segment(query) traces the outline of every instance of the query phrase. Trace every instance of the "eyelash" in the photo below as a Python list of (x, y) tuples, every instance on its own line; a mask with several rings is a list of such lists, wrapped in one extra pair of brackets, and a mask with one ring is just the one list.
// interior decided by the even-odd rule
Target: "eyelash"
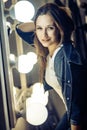
[(48, 29), (52, 29), (50, 30), (56, 29), (53, 27), (48, 27)]
[[(52, 26), (46, 28), (52, 30), (56, 28)], [(36, 30), (42, 30), (44, 28), (38, 27), (37, 26)]]
[(39, 27), (37, 28), (35, 29), (37, 30), (41, 30), (43, 28)]

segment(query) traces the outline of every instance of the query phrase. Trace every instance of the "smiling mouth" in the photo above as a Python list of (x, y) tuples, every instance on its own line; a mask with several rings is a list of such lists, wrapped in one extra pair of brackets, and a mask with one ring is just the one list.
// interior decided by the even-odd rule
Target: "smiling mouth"
[(51, 39), (43, 39), (41, 40), (46, 42), (50, 40)]

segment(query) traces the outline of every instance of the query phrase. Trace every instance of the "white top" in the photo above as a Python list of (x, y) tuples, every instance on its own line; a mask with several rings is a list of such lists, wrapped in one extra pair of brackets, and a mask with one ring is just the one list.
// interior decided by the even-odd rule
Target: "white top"
[(62, 47), (64, 45), (62, 45), (56, 49), (52, 57), (51, 58), (49, 54), (47, 57), (47, 64), (46, 68), (45, 79), (48, 85), (49, 85), (56, 91), (63, 101), (64, 103), (64, 99), (62, 94), (61, 87), (58, 82), (57, 78), (55, 74), (54, 67), (54, 60), (57, 53)]

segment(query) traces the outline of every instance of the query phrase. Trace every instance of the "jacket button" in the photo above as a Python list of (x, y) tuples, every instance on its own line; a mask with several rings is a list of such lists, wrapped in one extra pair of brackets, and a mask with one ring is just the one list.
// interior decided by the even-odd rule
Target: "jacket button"
[(69, 83), (70, 83), (70, 80), (66, 81)]
[(69, 100), (69, 97), (67, 97), (67, 100)]

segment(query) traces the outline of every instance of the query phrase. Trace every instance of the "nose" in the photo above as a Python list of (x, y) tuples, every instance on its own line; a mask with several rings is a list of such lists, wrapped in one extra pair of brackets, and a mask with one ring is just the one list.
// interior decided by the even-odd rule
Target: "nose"
[(48, 36), (47, 29), (44, 29), (43, 32), (43, 38), (47, 38)]

